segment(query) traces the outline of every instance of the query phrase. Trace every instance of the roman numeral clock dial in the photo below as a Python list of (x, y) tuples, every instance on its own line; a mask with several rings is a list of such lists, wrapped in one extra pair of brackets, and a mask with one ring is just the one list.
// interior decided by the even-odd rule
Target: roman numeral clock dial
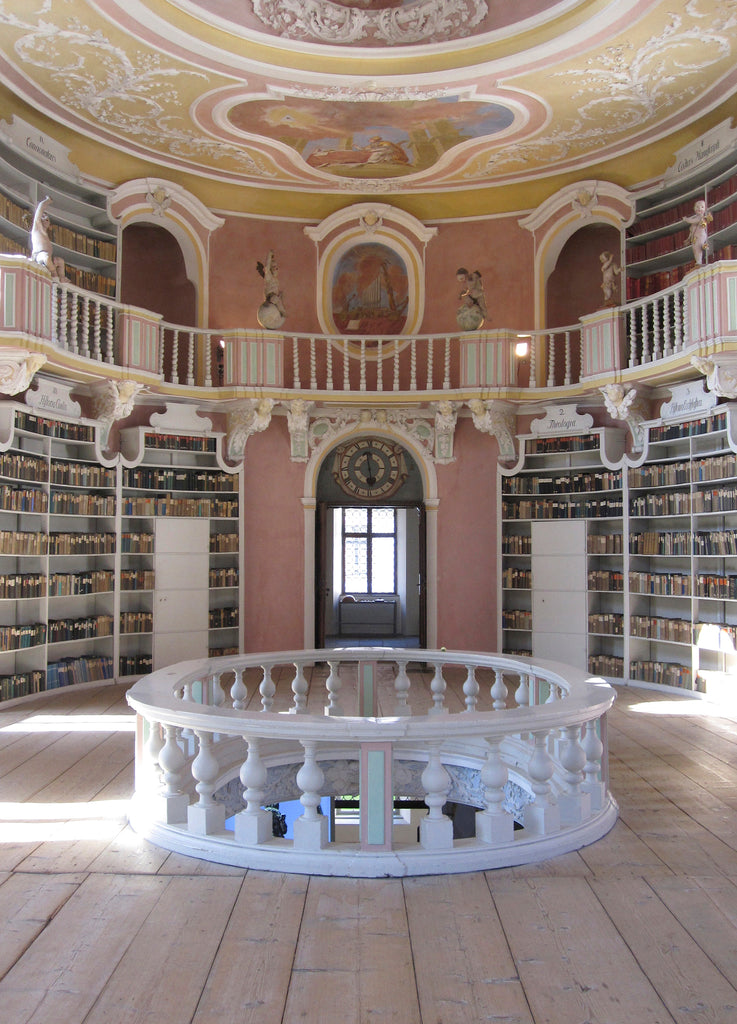
[(408, 473), (402, 448), (379, 438), (355, 440), (336, 449), (333, 471), (334, 478), (344, 492), (352, 497), (367, 500), (386, 498), (394, 494), (405, 481)]

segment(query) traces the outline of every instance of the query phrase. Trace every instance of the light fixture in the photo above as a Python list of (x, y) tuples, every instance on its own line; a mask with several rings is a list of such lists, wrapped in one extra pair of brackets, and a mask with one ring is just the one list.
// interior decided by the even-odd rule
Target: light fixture
[(517, 337), (517, 341), (515, 345), (515, 357), (522, 359), (528, 355), (529, 349), (529, 341), (531, 337), (530, 335), (520, 334)]

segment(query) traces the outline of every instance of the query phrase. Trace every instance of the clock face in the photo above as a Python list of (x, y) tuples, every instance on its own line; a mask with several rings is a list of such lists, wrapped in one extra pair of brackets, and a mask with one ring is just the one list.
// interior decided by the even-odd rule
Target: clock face
[(407, 478), (408, 472), (402, 448), (379, 438), (357, 440), (343, 445), (336, 449), (333, 475), (339, 485), (345, 492), (353, 497), (364, 499), (386, 498), (395, 493)]

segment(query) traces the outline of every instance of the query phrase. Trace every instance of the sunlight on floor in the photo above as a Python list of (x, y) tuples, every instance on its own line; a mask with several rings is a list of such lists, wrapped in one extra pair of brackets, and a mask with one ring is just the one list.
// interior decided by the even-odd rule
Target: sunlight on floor
[(704, 700), (690, 699), (674, 700), (646, 701), (639, 704), (632, 704), (629, 709), (636, 713), (663, 716), (727, 718), (732, 718), (737, 710), (737, 706), (734, 702), (729, 705), (717, 704)]
[(20, 732), (25, 733), (60, 732), (134, 732), (136, 719), (133, 714), (106, 715), (86, 715), (41, 714), (30, 716), (22, 721), (0, 727), (0, 733)]
[(55, 842), (70, 842), (92, 840), (108, 842), (115, 838), (126, 825), (129, 800), (110, 800), (69, 803), (0, 802), (0, 844)]

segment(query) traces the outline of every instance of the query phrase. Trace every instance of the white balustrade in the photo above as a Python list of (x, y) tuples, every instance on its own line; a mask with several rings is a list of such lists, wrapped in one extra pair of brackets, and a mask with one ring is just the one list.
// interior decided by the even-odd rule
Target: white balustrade
[[(604, 835), (616, 820), (617, 806), (607, 786), (605, 719), (615, 693), (605, 681), (573, 668), (506, 655), (383, 648), (366, 648), (228, 656), (170, 666), (141, 679), (128, 693), (128, 701), (145, 722), (138, 734), (147, 738), (137, 751), (136, 790), (130, 819), (137, 830), (164, 848), (223, 863), (268, 870), (368, 877), (477, 870), (546, 858), (576, 849)], [(359, 793), (364, 771), (371, 782), (371, 813), (392, 816), (388, 800), (424, 798), (428, 813), (420, 820), (419, 840), (395, 839), (391, 829), (385, 845), (341, 840), (320, 808), (327, 798)], [(269, 805), (299, 798), (303, 809), (289, 838), (274, 835)], [(356, 714), (356, 692), (364, 664), (372, 666), (377, 712), (368, 718)], [(455, 839), (446, 803), (475, 807), (470, 834)], [(275, 712), (276, 678), (281, 678), (293, 699), (289, 708), (281, 695)], [(259, 692), (249, 698), (245, 674), (261, 672)], [(226, 801), (233, 825), (226, 827)]]

